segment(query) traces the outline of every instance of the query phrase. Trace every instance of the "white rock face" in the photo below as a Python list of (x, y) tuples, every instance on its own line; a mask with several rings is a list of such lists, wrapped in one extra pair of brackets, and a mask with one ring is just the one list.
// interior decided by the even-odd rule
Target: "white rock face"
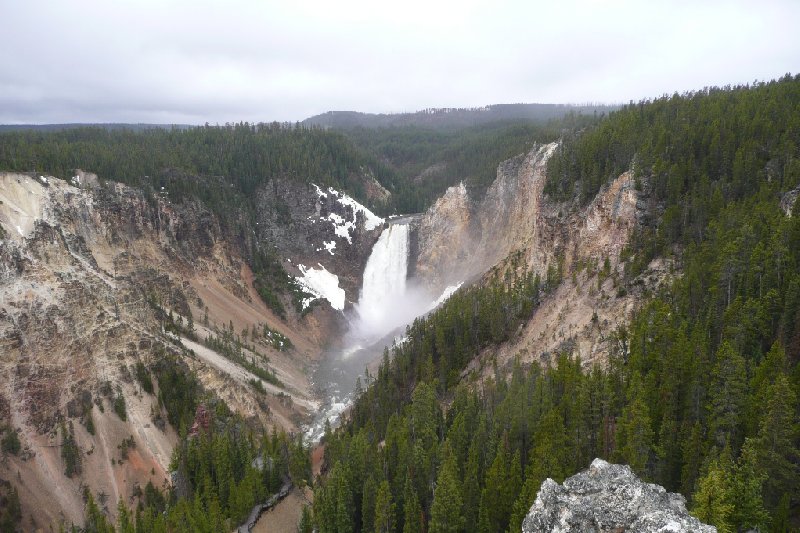
[(562, 486), (551, 479), (545, 480), (522, 526), (523, 533), (609, 532), (644, 533), (654, 532), (671, 533), (715, 533), (717, 528), (703, 524), (687, 512), (683, 496), (668, 492), (661, 486), (644, 482), (634, 475), (629, 466), (612, 464), (596, 458), (589, 469), (565, 480)]
[[(423, 215), (418, 224), (418, 254), (415, 267), (416, 276), (436, 293), (458, 280), (468, 280), (480, 275), (516, 250), (553, 248), (542, 242), (542, 191), (545, 183), (547, 162), (557, 148), (557, 143), (534, 146), (529, 152), (500, 163), (495, 180), (480, 200), (472, 199), (463, 183), (450, 189)], [(538, 255), (530, 263), (546, 271), (547, 259)]]
[(30, 237), (33, 232), (36, 221), (44, 218), (49, 206), (49, 180), (43, 176), (38, 180), (23, 174), (1, 172), (0, 177), (0, 224), (8, 236), (18, 241)]

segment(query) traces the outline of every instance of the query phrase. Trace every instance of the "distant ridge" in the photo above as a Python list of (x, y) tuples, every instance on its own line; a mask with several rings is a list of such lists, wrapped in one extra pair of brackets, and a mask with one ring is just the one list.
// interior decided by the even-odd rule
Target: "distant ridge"
[(527, 104), (498, 104), (475, 108), (430, 108), (411, 113), (385, 114), (375, 114), (350, 111), (331, 111), (304, 119), (303, 124), (337, 129), (370, 128), (381, 128), (407, 126), (416, 126), (440, 129), (469, 127), (489, 123), (521, 120), (542, 122), (560, 118), (572, 112), (581, 114), (607, 113), (621, 107), (614, 105)]
[(188, 129), (196, 126), (184, 124), (158, 124), (136, 123), (65, 123), (63, 124), (0, 124), (0, 132), (15, 131), (61, 131), (70, 129), (85, 128), (100, 128), (108, 130), (122, 130), (141, 131), (155, 129)]

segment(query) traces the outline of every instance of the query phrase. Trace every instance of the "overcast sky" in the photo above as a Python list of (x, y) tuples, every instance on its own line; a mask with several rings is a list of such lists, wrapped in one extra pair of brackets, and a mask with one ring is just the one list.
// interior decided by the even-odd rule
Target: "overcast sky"
[(615, 103), (708, 86), (767, 80), (800, 71), (800, 1), (746, 1), (568, 0), (474, 1), (398, 0), (168, 1), (0, 0), (3, 33), (0, 48), (0, 123), (127, 122), (172, 123), (297, 120), (329, 110), (355, 110), (369, 112), (404, 112), (430, 107), (464, 107), (498, 103)]

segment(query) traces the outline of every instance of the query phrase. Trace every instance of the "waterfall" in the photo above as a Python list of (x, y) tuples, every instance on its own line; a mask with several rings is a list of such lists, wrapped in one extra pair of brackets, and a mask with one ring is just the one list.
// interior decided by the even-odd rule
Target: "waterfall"
[(406, 278), (408, 265), (409, 231), (409, 224), (393, 224), (384, 229), (375, 245), (367, 262), (363, 276), (363, 282), (359, 300), (356, 306), (360, 332), (372, 336), (380, 336), (405, 323), (407, 314), (401, 309), (406, 293)]
[(412, 282), (407, 283), (410, 226), (407, 218), (402, 222), (397, 221), (383, 230), (372, 250), (364, 270), (362, 288), (353, 313), (348, 313), (350, 328), (343, 340), (344, 350), (329, 354), (315, 372), (315, 382), (324, 392), (325, 402), (321, 407), (313, 423), (305, 429), (306, 438), (311, 442), (318, 442), (323, 434), (326, 419), (335, 427), (352, 401), (354, 384), (366, 365), (378, 359), (385, 345), (389, 345), (398, 334), (402, 334), (402, 327), (432, 310), (461, 286), (460, 282), (446, 289), (438, 299), (434, 299), (429, 293)]

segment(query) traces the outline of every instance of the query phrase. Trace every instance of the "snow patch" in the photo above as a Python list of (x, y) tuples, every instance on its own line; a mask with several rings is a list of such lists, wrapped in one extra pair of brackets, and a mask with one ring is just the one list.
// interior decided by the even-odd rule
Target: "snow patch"
[(318, 263), (320, 269), (308, 268), (300, 263), (299, 268), (303, 276), (299, 277), (294, 277), (296, 281), (304, 290), (315, 297), (303, 299), (302, 305), (303, 309), (307, 308), (314, 299), (323, 298), (327, 300), (334, 309), (343, 311), (345, 303), (345, 290), (339, 287), (339, 283), (338, 276), (326, 270), (325, 267)]
[(436, 300), (432, 302), (428, 310), (429, 312), (435, 309), (443, 303), (455, 293), (463, 284), (463, 282), (460, 282), (455, 285), (448, 286)]
[(368, 232), (381, 226), (385, 222), (383, 218), (379, 217), (367, 208), (345, 193), (338, 191), (331, 187), (325, 192), (318, 186), (312, 183), (319, 198), (326, 198), (330, 195), (337, 198), (337, 202), (348, 208), (352, 215), (352, 219), (348, 220), (335, 213), (331, 213), (326, 217), (320, 217), (320, 220), (327, 220), (332, 223), (335, 234), (339, 237), (346, 239), (348, 243), (352, 244), (351, 232), (356, 226), (359, 212), (364, 215), (365, 223), (365, 228)]
[(316, 190), (316, 192), (319, 198), (327, 198), (327, 194), (323, 192), (320, 188), (320, 187), (315, 184), (312, 184)]
[(323, 241), (323, 244), (325, 248), (331, 255), (335, 255), (334, 251), (336, 247), (336, 242), (333, 240), (329, 241), (331, 242)]
[[(342, 193), (340, 198), (337, 201), (341, 204), (350, 207), (354, 213), (354, 222), (358, 212), (365, 214), (365, 226), (368, 231), (375, 229), (384, 223), (384, 219), (374, 214), (367, 208), (350, 197), (346, 194)], [(336, 193), (333, 188), (329, 188), (329, 192)]]
[(352, 245), (352, 241), (350, 233), (355, 227), (355, 221), (345, 221), (342, 217), (335, 213), (330, 213), (327, 218), (331, 222), (333, 223), (334, 233), (338, 236), (346, 239)]

